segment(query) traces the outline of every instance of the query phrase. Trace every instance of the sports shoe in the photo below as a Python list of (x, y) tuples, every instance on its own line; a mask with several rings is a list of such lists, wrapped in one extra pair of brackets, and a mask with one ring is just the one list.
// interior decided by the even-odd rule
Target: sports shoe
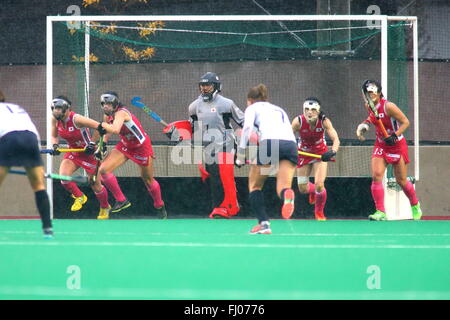
[(291, 189), (287, 189), (284, 193), (284, 202), (282, 208), (282, 217), (285, 219), (289, 219), (292, 215), (294, 211), (294, 207), (295, 197), (294, 191)]
[(267, 221), (263, 221), (251, 229), (250, 234), (272, 234), (272, 232), (270, 228), (270, 223)]
[(163, 219), (167, 219), (168, 215), (164, 205), (163, 206), (159, 208), (154, 208), (157, 210), (157, 214), (158, 218)]
[(109, 213), (111, 209), (111, 208), (110, 204), (107, 208), (100, 208), (99, 213), (97, 219), (103, 220), (108, 219), (109, 219)]
[(131, 206), (131, 202), (130, 202), (126, 199), (123, 201), (116, 201), (114, 205), (111, 210), (112, 213), (115, 213), (127, 208)]
[(79, 211), (82, 207), (87, 201), (88, 199), (86, 195), (84, 193), (83, 195), (79, 197), (76, 197), (73, 195), (70, 196), (74, 199), (75, 199), (73, 204), (71, 207), (71, 211)]
[(319, 221), (326, 221), (326, 218), (323, 212), (318, 212), (316, 213), (315, 211), (315, 219)]
[(230, 214), (229, 214), (227, 209), (226, 208), (218, 207), (219, 208), (214, 208), (210, 215), (209, 214), (209, 218), (214, 219), (228, 219), (230, 218)]
[(314, 203), (315, 205), (315, 191), (314, 191), (310, 193), (309, 194), (309, 204), (313, 205)]
[(45, 240), (46, 239), (53, 239), (54, 234), (52, 228), (44, 228), (43, 230)]
[(369, 220), (378, 221), (383, 221), (387, 220), (386, 214), (383, 212), (379, 210), (377, 210), (374, 214), (370, 215), (369, 216)]
[(415, 220), (420, 220), (422, 215), (422, 212), (420, 207), (420, 203), (419, 201), (416, 205), (412, 206), (411, 206), (413, 218)]

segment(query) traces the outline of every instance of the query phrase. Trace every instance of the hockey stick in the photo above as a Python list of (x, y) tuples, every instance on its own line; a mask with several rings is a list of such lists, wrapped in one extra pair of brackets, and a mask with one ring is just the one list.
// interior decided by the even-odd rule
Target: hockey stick
[(93, 185), (96, 181), (98, 174), (99, 168), (103, 160), (103, 151), (104, 137), (102, 134), (99, 139), (99, 141), (97, 151), (100, 155), (100, 159), (97, 159), (97, 163), (94, 175), (92, 177), (92, 183)]
[[(75, 183), (83, 185), (87, 185), (88, 183), (88, 177), (84, 176), (67, 176), (56, 174), (50, 173), (46, 173), (44, 174), (45, 178), (52, 179), (62, 180), (75, 182)], [(27, 171), (15, 170), (10, 170), (9, 173), (23, 175), (27, 175)]]
[[(301, 151), (298, 151), (298, 154), (311, 157), (315, 158), (322, 159), (322, 156), (321, 155), (313, 154)], [(334, 158), (329, 161), (334, 162), (337, 160)]]
[[(160, 123), (166, 128), (170, 125), (165, 121), (157, 114), (144, 104), (140, 102), (142, 98), (140, 97), (134, 97), (131, 101), (132, 105), (133, 105), (141, 109), (155, 120)], [(179, 141), (180, 139), (180, 132), (179, 134), (177, 127), (172, 127), (174, 128), (172, 134), (171, 140), (174, 141)]]
[(321, 155), (313, 154), (301, 151), (298, 151), (298, 154), (311, 157), (317, 158), (321, 159)]
[(132, 104), (137, 107), (141, 109), (155, 120), (163, 125), (163, 126), (167, 127), (168, 125), (168, 123), (161, 119), (158, 114), (157, 114), (141, 102), (140, 103), (141, 97), (134, 97), (131, 101)]
[[(84, 149), (56, 149), (57, 151), (62, 152), (82, 152), (86, 150)], [(51, 153), (55, 150), (53, 149), (43, 149), (39, 151), (41, 152), (40, 153), (44, 154)]]
[(362, 90), (363, 96), (365, 100), (366, 103), (369, 107), (368, 111), (372, 113), (375, 117), (381, 129), (382, 133), (385, 138), (389, 137), (389, 136), (380, 118), (377, 110), (375, 106), (368, 93), (363, 88)]

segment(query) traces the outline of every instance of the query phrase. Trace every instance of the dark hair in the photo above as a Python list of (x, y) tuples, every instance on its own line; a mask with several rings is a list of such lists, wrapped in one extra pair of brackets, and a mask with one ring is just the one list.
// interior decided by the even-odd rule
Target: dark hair
[(1, 90), (0, 91), (0, 102), (5, 102), (5, 97)]
[(306, 101), (313, 101), (317, 102), (320, 106), (322, 105), (319, 99), (315, 97), (309, 97), (304, 100)]
[(250, 89), (247, 95), (247, 99), (251, 99), (255, 101), (267, 101), (268, 99), (268, 91), (267, 87), (263, 84), (259, 84), (259, 85)]
[(53, 99), (61, 99), (67, 101), (69, 105), (69, 108), (71, 108), (72, 103), (66, 96), (62, 95), (56, 97)]

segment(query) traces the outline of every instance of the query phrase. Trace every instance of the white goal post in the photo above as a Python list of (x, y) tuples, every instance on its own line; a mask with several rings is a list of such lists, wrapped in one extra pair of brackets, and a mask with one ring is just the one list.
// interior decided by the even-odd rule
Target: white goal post
[[(167, 21), (366, 21), (377, 22), (381, 31), (381, 81), (384, 96), (389, 98), (388, 85), (388, 21), (404, 21), (410, 23), (413, 29), (413, 46), (412, 51), (413, 65), (413, 97), (414, 119), (414, 180), (419, 182), (419, 109), (418, 54), (418, 40), (417, 17), (407, 16), (365, 15), (169, 15), (116, 16), (75, 16), (47, 16), (46, 41), (46, 106), (50, 105), (53, 98), (53, 83), (54, 61), (53, 57), (54, 47), (54, 22), (84, 22), (88, 28), (90, 22), (112, 21), (117, 22)], [(90, 34), (85, 32), (85, 56), (86, 87), (85, 104), (89, 105), (89, 42)], [(51, 148), (50, 142), (51, 130), (50, 125), (51, 111), (48, 106), (46, 110), (47, 122), (46, 134), (47, 148)], [(397, 192), (395, 201), (391, 196), (386, 196), (386, 201), (395, 202), (394, 207), (398, 209), (402, 200), (401, 195)], [(47, 189), (51, 199), (52, 217), (53, 215), (53, 187), (51, 181), (47, 181)], [(51, 156), (47, 154), (47, 172), (53, 172), (53, 164)], [(396, 213), (388, 214), (393, 219), (405, 219)]]

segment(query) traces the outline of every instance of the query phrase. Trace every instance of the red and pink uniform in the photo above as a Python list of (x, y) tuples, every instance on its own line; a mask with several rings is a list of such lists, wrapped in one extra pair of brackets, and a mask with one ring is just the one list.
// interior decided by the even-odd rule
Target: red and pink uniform
[[(77, 128), (74, 122), (75, 112), (71, 112), (66, 120), (66, 121), (61, 120), (57, 121), (57, 128), (58, 136), (66, 140), (70, 149), (80, 149), (85, 148), (87, 144), (91, 141), (91, 137), (88, 128)], [(97, 164), (97, 161), (94, 155), (88, 155), (83, 152), (69, 152), (64, 155), (64, 159), (68, 159), (74, 162), (77, 166), (81, 167), (91, 174), (95, 173), (95, 169)]]
[[(375, 116), (370, 112), (368, 120), (370, 123), (374, 124), (376, 132), (376, 139), (373, 151), (372, 157), (380, 157), (385, 159), (387, 163), (391, 164), (395, 164), (399, 162), (400, 158), (404, 159), (405, 164), (409, 163), (408, 151), (408, 147), (403, 135), (398, 136), (398, 142), (394, 146), (390, 146), (385, 143), (383, 134), (379, 124)], [(379, 115), (379, 117), (389, 136), (397, 130), (399, 126), (397, 122), (394, 118), (389, 117), (386, 112), (386, 103), (388, 102), (386, 99), (382, 98), (376, 107)]]
[[(131, 120), (123, 123), (119, 133), (121, 140), (116, 146), (115, 148), (124, 154), (128, 158), (139, 165), (146, 166), (149, 164), (149, 157), (153, 157), (153, 151), (150, 138), (144, 130), (139, 120), (127, 109), (123, 107), (119, 107), (117, 111), (121, 110), (127, 112), (131, 116)], [(112, 124), (114, 120), (114, 116), (109, 116), (107, 120), (108, 124)]]
[[(325, 137), (325, 130), (323, 126), (323, 119), (318, 118), (316, 126), (313, 128), (311, 128), (307, 120), (303, 114), (298, 116), (299, 121), (300, 125), (299, 132), (299, 137), (298, 150), (309, 153), (321, 155), (327, 151), (327, 147)], [(299, 154), (298, 159), (297, 168), (319, 161), (320, 159), (302, 155)]]

